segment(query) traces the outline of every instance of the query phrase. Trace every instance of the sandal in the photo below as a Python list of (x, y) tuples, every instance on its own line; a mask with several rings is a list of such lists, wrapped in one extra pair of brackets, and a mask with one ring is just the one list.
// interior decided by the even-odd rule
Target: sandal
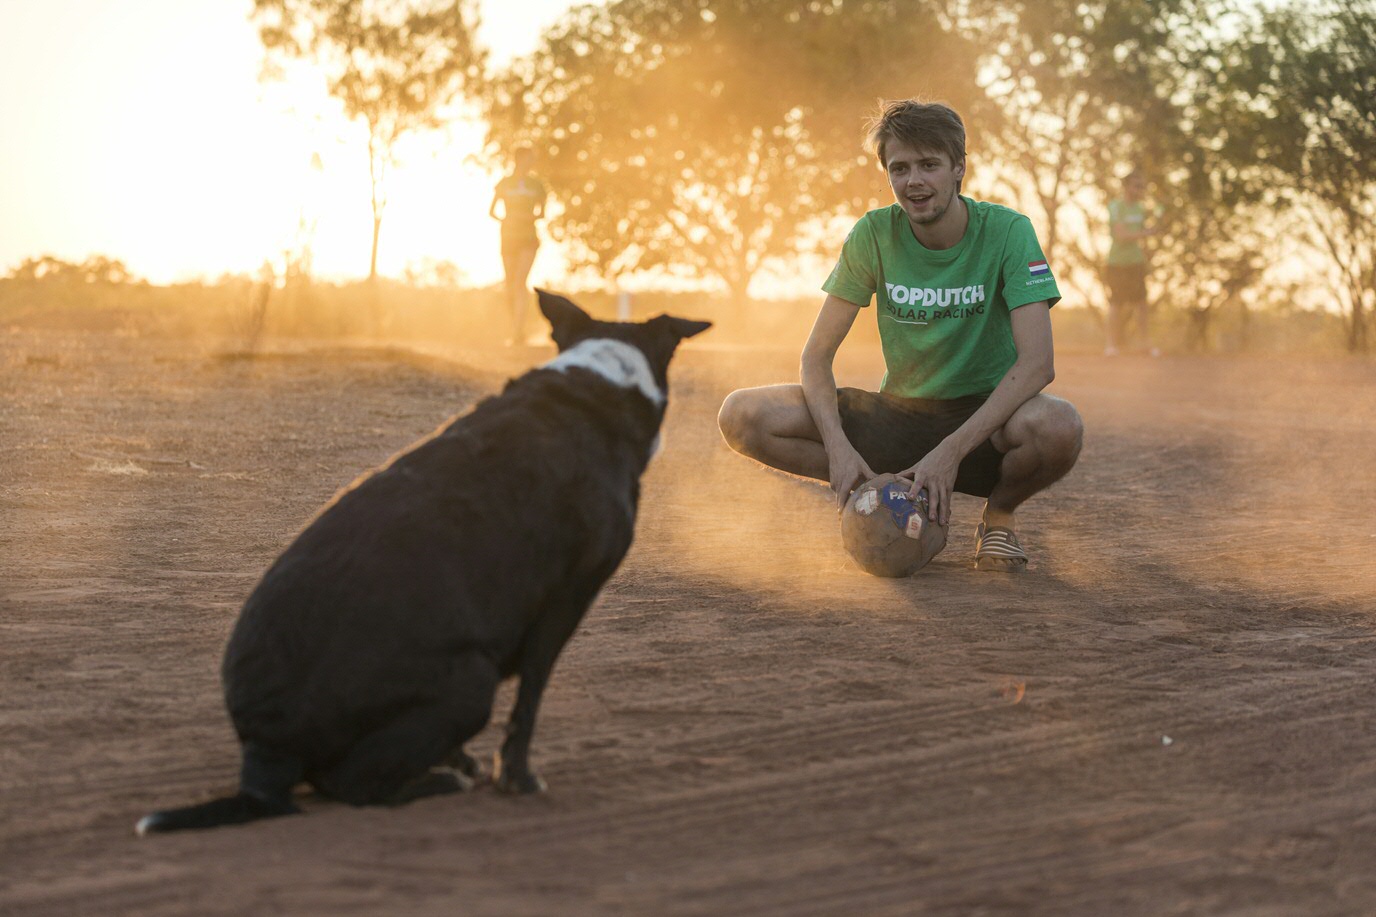
[(1023, 549), (1015, 533), (1010, 529), (1003, 527), (987, 527), (981, 521), (976, 530), (975, 569), (988, 571), (1025, 572), (1028, 561), (1028, 556)]

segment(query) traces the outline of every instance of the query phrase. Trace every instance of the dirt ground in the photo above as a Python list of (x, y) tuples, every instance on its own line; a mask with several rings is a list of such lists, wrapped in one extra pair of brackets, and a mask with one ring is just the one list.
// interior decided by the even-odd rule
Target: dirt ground
[[(308, 815), (212, 831), (135, 839), (137, 817), (231, 789), (238, 757), (217, 684), (219, 657), (240, 604), (266, 565), (331, 493), (546, 354), (301, 347), (245, 357), (205, 344), (106, 332), (0, 330), (0, 911), (7, 915), (1250, 915), (1376, 915), (1376, 364), (1349, 361), (1061, 356), (1053, 391), (1077, 403), (1089, 430), (1080, 467), (1020, 516), (1032, 570), (1020, 578), (970, 570), (977, 501), (961, 497), (948, 549), (910, 581), (874, 580), (847, 563), (829, 496), (818, 486), (762, 471), (724, 449), (712, 418), (730, 388), (793, 378), (797, 353), (694, 341), (675, 363), (665, 450), (646, 476), (637, 543), (559, 662), (540, 719), (532, 759), (551, 789), (541, 798), (504, 798), (488, 788), (384, 811), (305, 799)], [(877, 353), (843, 351), (842, 383), (874, 386)], [(487, 760), (512, 693), (473, 749)]]

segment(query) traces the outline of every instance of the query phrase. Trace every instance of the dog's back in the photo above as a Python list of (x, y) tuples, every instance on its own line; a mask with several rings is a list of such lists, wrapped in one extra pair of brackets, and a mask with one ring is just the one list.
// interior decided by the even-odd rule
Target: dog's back
[[(640, 326), (595, 322), (566, 300), (542, 292), (540, 299), (562, 353), (344, 491), (321, 512), (269, 569), (247, 602), (224, 655), (226, 701), (245, 753), (240, 798), (290, 806), (290, 785), (304, 778), (328, 794), (356, 803), (396, 801), (425, 793), (412, 786), (437, 764), (464, 759), (460, 745), (486, 724), (497, 682), (518, 675), (522, 685), (497, 768), (501, 788), (526, 792), (542, 785), (528, 769), (526, 755), (540, 693), (561, 647), (631, 544), (642, 472), (654, 448), (667, 397), (667, 364), (678, 342), (708, 325), (663, 317)], [(225, 813), (175, 817), (178, 810), (145, 819), (141, 831), (202, 826)]]

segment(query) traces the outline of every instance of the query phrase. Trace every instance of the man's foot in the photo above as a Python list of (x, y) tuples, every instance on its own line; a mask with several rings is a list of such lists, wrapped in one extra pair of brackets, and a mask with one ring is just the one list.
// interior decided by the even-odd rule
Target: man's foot
[(1016, 572), (1024, 572), (1029, 561), (1013, 529), (999, 526), (988, 526), (982, 521), (977, 527), (976, 536), (975, 569), (983, 571)]

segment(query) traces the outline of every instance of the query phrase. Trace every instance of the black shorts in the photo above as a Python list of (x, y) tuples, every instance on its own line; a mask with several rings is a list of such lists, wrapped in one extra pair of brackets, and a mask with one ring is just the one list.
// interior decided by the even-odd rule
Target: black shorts
[[(851, 388), (838, 388), (838, 401), (843, 429), (848, 439), (876, 474), (894, 473), (908, 469), (957, 429), (988, 399), (984, 394), (948, 400), (909, 398)], [(996, 449), (991, 440), (987, 439), (964, 458), (959, 467), (954, 489), (959, 492), (986, 498), (1000, 479), (1003, 454)]]
[(1147, 299), (1145, 264), (1107, 265), (1106, 277), (1112, 303), (1119, 306), (1126, 306), (1145, 303)]

